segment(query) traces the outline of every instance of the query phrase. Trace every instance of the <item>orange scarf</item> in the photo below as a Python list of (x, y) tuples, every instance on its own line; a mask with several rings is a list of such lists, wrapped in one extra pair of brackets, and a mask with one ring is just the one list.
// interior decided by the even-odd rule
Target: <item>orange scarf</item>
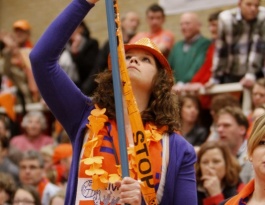
[(39, 184), (38, 185), (38, 190), (37, 188), (40, 198), (42, 198), (44, 191), (46, 186), (49, 182), (47, 178), (43, 178)]
[(246, 204), (242, 202), (242, 200), (248, 197), (253, 193), (254, 189), (254, 179), (252, 180), (247, 184), (245, 186), (240, 192), (225, 203), (225, 205), (241, 205)]
[[(89, 176), (92, 178), (93, 182), (92, 188), (95, 190), (100, 189), (104, 189), (108, 183), (113, 183), (121, 179), (120, 162), (119, 142), (118, 138), (117, 125), (113, 120), (109, 121), (103, 112), (97, 114), (96, 115), (94, 111), (89, 117), (90, 121), (88, 125), (89, 129), (89, 137), (87, 141), (84, 146), (84, 152), (81, 160), (79, 172), (79, 178), (88, 178)], [(153, 176), (154, 182), (156, 187), (158, 187), (160, 179), (162, 164), (162, 134), (166, 128), (157, 129), (155, 125), (147, 124), (145, 128), (149, 144), (149, 152), (152, 157), (151, 161), (153, 170)], [(133, 148), (128, 148), (128, 152), (130, 175), (132, 178), (137, 179), (136, 164), (134, 160), (135, 153)], [(92, 116), (93, 114), (97, 116), (96, 121)]]

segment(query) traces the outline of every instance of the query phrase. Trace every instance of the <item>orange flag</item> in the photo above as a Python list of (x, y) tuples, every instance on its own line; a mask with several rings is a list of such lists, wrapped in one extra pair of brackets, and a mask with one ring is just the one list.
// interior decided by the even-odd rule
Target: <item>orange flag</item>
[(15, 101), (15, 97), (12, 94), (8, 93), (0, 93), (0, 106), (4, 108), (6, 112), (6, 113), (11, 120), (15, 121), (16, 117), (16, 114), (14, 108)]

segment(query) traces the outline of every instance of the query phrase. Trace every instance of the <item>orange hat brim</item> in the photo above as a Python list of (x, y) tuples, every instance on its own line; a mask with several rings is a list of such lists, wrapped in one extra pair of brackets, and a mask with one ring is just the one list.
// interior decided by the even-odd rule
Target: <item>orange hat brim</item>
[[(167, 72), (170, 75), (172, 75), (172, 70), (169, 63), (168, 62), (166, 58), (162, 54), (155, 50), (147, 46), (136, 44), (125, 44), (124, 47), (125, 52), (131, 49), (140, 49), (145, 50), (152, 54), (158, 61), (163, 67)], [(111, 69), (111, 56), (109, 53), (108, 58), (108, 68)]]
[(172, 70), (170, 66), (170, 65), (167, 60), (164, 56), (164, 55), (152, 48), (151, 48), (148, 46), (137, 44), (125, 44), (124, 46), (125, 52), (131, 49), (141, 49), (146, 51), (152, 54), (159, 62), (168, 73), (168, 74), (172, 74)]

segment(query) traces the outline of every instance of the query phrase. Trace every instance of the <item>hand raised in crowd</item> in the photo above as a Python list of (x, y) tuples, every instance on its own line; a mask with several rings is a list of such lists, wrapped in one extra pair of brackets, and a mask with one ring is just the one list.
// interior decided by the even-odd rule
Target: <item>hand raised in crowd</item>
[(184, 84), (180, 83), (175, 84), (172, 88), (172, 91), (176, 93), (180, 92), (183, 93), (183, 92), (185, 93), (194, 94), (198, 94), (201, 88), (202, 89), (204, 86), (200, 83), (188, 83)]
[(205, 171), (204, 172), (206, 173), (203, 173), (202, 178), (201, 178), (203, 182), (203, 186), (207, 191), (207, 192), (210, 196), (214, 196), (219, 194), (222, 193), (221, 182), (217, 175), (216, 170), (209, 168)]
[(197, 94), (199, 93), (200, 89), (204, 88), (203, 87), (202, 83), (194, 82), (196, 83), (189, 83), (185, 84), (184, 89), (184, 91), (192, 94), (196, 93)]
[(173, 85), (172, 88), (172, 92), (176, 93), (180, 93), (182, 91), (182, 87), (185, 85), (181, 83), (177, 83)]
[(204, 88), (207, 89), (209, 89), (213, 87), (216, 83), (213, 79), (210, 78), (209, 81), (204, 84)]
[(5, 31), (0, 31), (0, 42), (1, 40), (4, 44), (5, 45), (5, 49), (12, 50), (15, 48), (17, 48), (17, 42), (16, 42), (14, 37), (12, 33), (4, 32)]
[(19, 67), (21, 67), (24, 65), (21, 65), (23, 61), (22, 61), (20, 52), (19, 51), (18, 45), (12, 33), (4, 32), (5, 31), (0, 31), (0, 41), (2, 41), (3, 42), (5, 47), (4, 46), (4, 51), (5, 53), (9, 53), (13, 56), (11, 56), (11, 61), (12, 65), (15, 65)]
[(240, 84), (241, 83), (243, 87), (248, 88), (252, 88), (255, 83), (255, 79), (250, 77), (244, 76), (246, 77), (244, 77), (240, 80)]
[(132, 205), (140, 205), (141, 203), (141, 192), (140, 185), (139, 181), (129, 177), (126, 177), (122, 179), (124, 180), (115, 183), (116, 186), (119, 187), (120, 193), (120, 198), (121, 196), (120, 202), (122, 203), (126, 203)]

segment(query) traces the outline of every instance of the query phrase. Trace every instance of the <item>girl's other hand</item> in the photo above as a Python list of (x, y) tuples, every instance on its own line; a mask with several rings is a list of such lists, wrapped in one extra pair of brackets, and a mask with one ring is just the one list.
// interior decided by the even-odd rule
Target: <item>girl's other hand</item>
[(120, 203), (124, 203), (132, 205), (140, 205), (141, 203), (141, 194), (140, 185), (139, 181), (135, 180), (134, 179), (129, 177), (125, 177), (123, 180), (115, 183), (116, 186), (119, 187), (120, 193)]

